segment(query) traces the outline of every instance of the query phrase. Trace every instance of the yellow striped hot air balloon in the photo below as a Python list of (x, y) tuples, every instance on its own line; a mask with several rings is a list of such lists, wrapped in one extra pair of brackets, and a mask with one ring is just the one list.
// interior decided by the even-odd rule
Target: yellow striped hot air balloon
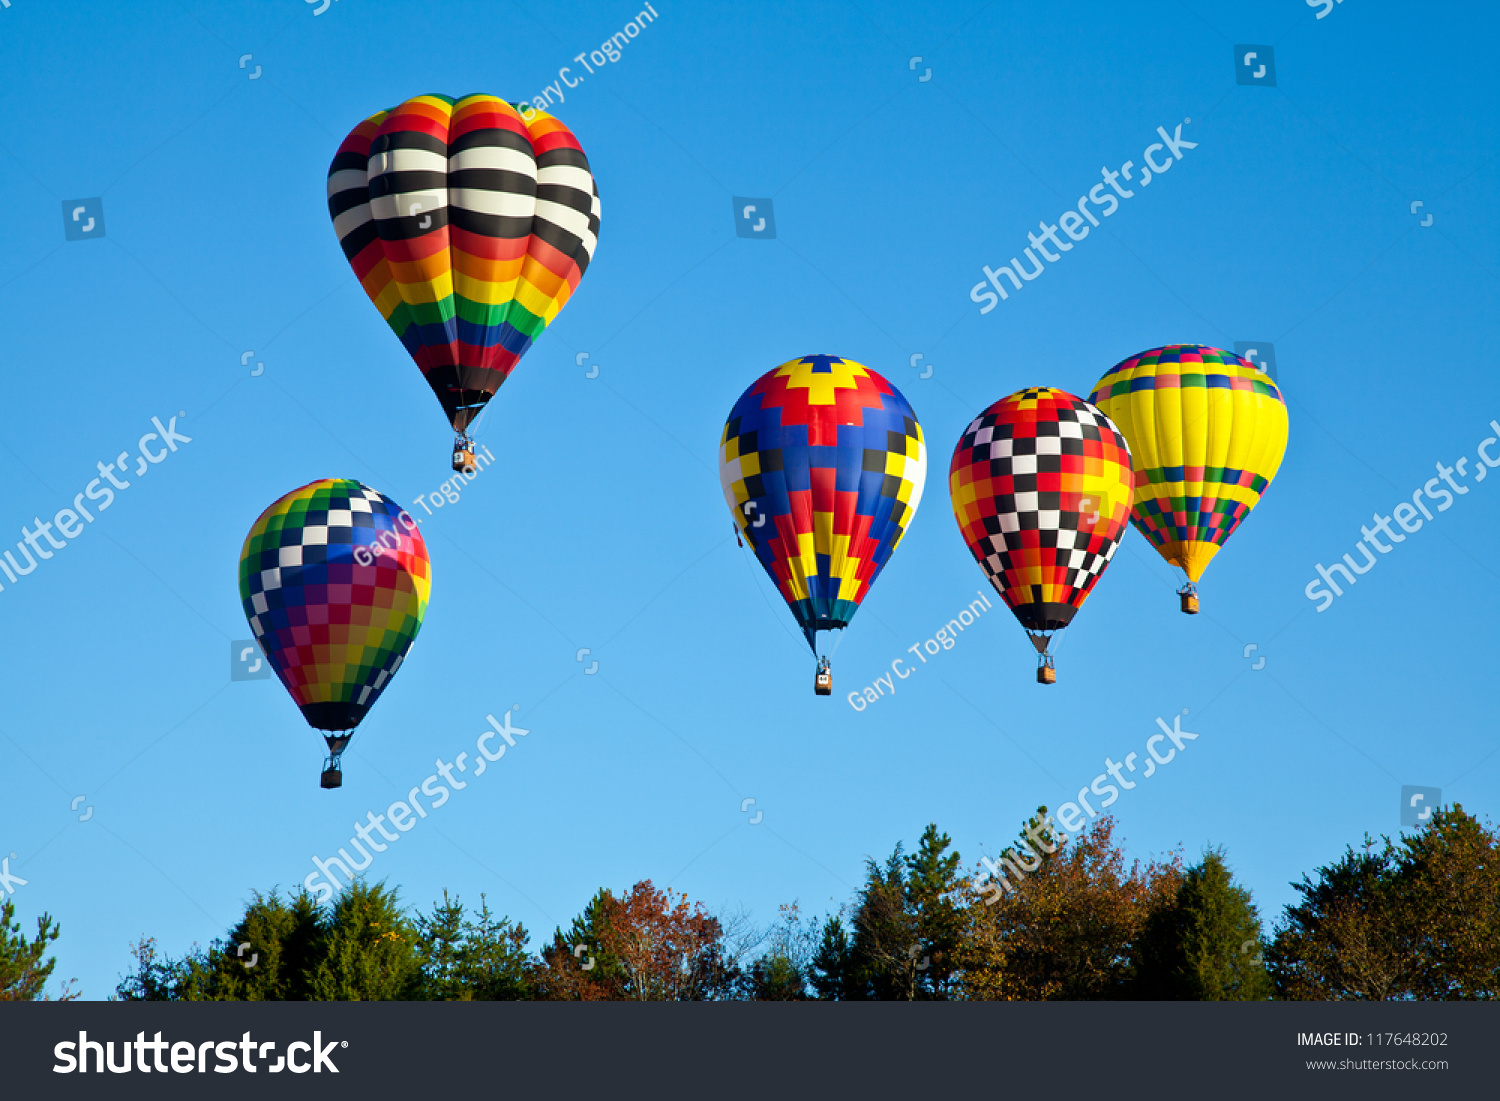
[(1101, 377), (1088, 400), (1112, 420), (1128, 441), (1136, 472), (1132, 522), (1166, 561), (1186, 573), (1181, 610), (1192, 615), (1198, 611), (1196, 584), (1211, 560), (1258, 502), (1280, 467), (1289, 434), (1285, 401), (1275, 382), (1256, 366), (1230, 352), (1202, 345), (1168, 345), (1131, 356)]

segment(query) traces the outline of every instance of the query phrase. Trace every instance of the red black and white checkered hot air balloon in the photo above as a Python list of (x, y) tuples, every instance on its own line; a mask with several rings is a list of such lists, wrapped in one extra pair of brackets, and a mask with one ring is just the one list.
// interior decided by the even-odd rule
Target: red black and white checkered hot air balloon
[(1030, 387), (995, 402), (971, 422), (955, 448), (950, 468), (950, 494), (956, 520), (966, 543), (989, 580), (1032, 639), (1039, 656), (1038, 682), (1053, 683), (1056, 677), (1050, 646), (1053, 633), (1068, 626), (1107, 566), (1127, 527), (1133, 495), (1132, 461), (1126, 441), (1109, 418), (1085, 400), (1054, 388)]

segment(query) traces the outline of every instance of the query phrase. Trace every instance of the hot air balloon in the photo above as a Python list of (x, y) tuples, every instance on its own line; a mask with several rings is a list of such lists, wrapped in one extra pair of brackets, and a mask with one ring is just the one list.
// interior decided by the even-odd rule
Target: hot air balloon
[(331, 164), (327, 184), (329, 209), (342, 249), (364, 289), (424, 375), (455, 431), (453, 469), (471, 473), (475, 465), (468, 428), (535, 340), (569, 300), (593, 256), (600, 222), (600, 202), (587, 159), (573, 134), (553, 116), (528, 108), (528, 116), (493, 96), (475, 94), (456, 99), (438, 95), (422, 95), (366, 119), (348, 135)]
[(1179, 590), (1182, 612), (1195, 615), (1199, 609), (1196, 586), (1205, 568), (1263, 495), (1279, 468), (1288, 442), (1288, 420), (1285, 401), (1276, 383), (1257, 367), (1233, 353), (1204, 345), (1168, 345), (1132, 356), (1111, 369), (1098, 382), (1089, 398), (1119, 426), (1135, 458), (1136, 476), (1132, 522), (1167, 562), (1183, 571), (1186, 582)]
[(814, 689), (819, 696), (832, 693), (829, 656), (819, 656), (815, 634), (847, 626), (905, 532), (921, 499), (927, 459), (922, 431), (910, 405), (893, 385), (869, 368), (837, 356), (811, 355), (787, 362), (762, 376), (736, 402), (723, 429), (719, 457), (721, 485), (736, 524), (785, 600), (818, 662)]
[(1057, 676), (1050, 646), (1053, 633), (1068, 626), (1108, 565), (1126, 529), (1133, 485), (1131, 455), (1125, 440), (1108, 417), (1086, 401), (1060, 390), (1033, 386), (995, 402), (969, 424), (955, 449), (950, 468), (950, 496), (958, 527), (973, 556), (1031, 638), (1038, 656), (1037, 682), (1053, 684)]
[(324, 732), (330, 754), (323, 768), (322, 787), (341, 786), (340, 757), (357, 727), (402, 664), (423, 621), (430, 588), (430, 568), (426, 548), (414, 521), (396, 502), (352, 479), (324, 479), (290, 492), (266, 509), (251, 527), (240, 556), (239, 583), (244, 612), (264, 654), (310, 726)]

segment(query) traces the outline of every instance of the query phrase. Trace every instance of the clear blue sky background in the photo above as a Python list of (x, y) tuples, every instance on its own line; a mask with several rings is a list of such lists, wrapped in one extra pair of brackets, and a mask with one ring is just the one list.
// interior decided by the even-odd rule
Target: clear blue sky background
[[(1197, 742), (1112, 807), (1133, 855), (1220, 844), (1269, 919), (1294, 896), (1288, 884), (1370, 833), (1396, 833), (1401, 784), (1441, 786), (1444, 799), (1495, 816), (1500, 763), (1493, 711), (1499, 479), (1476, 485), (1320, 615), (1302, 592), (1315, 567), (1353, 549), (1360, 528), (1477, 445), (1499, 413), (1496, 15), (1473, 4), (1418, 16), (1403, 4), (1356, 0), (1319, 19), (1301, 2), (1128, 4), (654, 4), (661, 18), (556, 108), (590, 155), (603, 201), (601, 243), (578, 293), (505, 387), (478, 433), (499, 461), (423, 527), (434, 565), (433, 603), (410, 659), (354, 740), (340, 792), (317, 788), (323, 746), (275, 681), (229, 682), (230, 642), (247, 637), (235, 581), (243, 534), (272, 499), (318, 477), (357, 477), (408, 506), (445, 480), (448, 436), (438, 405), (345, 266), (325, 212), (325, 169), (342, 136), (364, 116), (425, 91), (529, 97), (635, 16), (633, 3), (335, 3), (320, 17), (298, 0), (157, 6), (15, 0), (0, 12), (0, 317), (0, 537), (70, 504), (96, 470), (172, 413), (191, 438), (38, 570), (0, 593), (0, 853), (27, 882), (13, 897), (27, 926), (45, 909), (62, 921), (58, 974), (105, 998), (144, 931), (174, 953), (224, 934), (252, 889), (296, 884), (353, 829), (474, 742), (488, 714), (519, 704), (520, 746), (378, 858), (372, 870), (424, 907), (447, 887), (549, 934), (600, 888), (648, 879), (769, 922), (784, 901), (822, 912), (849, 898), (863, 865), (936, 820), (971, 864), (1003, 847), (1037, 804), (1057, 806), (1186, 707)], [(958, 612), (984, 582), (951, 520), (945, 473), (954, 442), (977, 411), (1025, 384), (1082, 392), (1122, 357), (1166, 342), (1273, 341), (1290, 410), (1291, 447), (1271, 492), (1205, 576), (1203, 616), (1180, 616), (1169, 570), (1133, 530), (1060, 651), (1058, 685), (1040, 688), (1022, 630), (1000, 606), (878, 704), (857, 714), (844, 699)], [(838, 649), (833, 699), (811, 694), (812, 663), (750, 552), (736, 547), (715, 473), (718, 433), (736, 396), (764, 370), (810, 351), (842, 354), (883, 372), (918, 410), (932, 452), (927, 494), (911, 529)], [(1197, 147), (1031, 285), (981, 317), (968, 289), (1101, 178), (1186, 117)], [(775, 198), (775, 241), (735, 237), (732, 195)], [(105, 239), (65, 242), (62, 201), (103, 197)], [(1277, 87), (1236, 85), (1234, 44), (1274, 45)]]

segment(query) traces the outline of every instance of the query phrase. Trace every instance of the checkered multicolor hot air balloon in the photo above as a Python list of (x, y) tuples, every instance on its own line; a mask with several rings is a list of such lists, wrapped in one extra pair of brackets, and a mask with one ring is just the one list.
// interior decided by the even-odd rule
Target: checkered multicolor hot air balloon
[(722, 433), (719, 464), (722, 488), (738, 527), (782, 595), (816, 656), (816, 632), (846, 627), (901, 539), (919, 503), (925, 479), (926, 451), (921, 428), (910, 405), (895, 387), (871, 369), (836, 356), (812, 355), (788, 362), (763, 375), (735, 403)]
[(1026, 388), (994, 403), (970, 423), (955, 449), (950, 466), (950, 496), (961, 535), (990, 581), (1031, 637), (1041, 657), (1038, 679), (1051, 684), (1055, 678), (1048, 648), (1051, 633), (1068, 626), (1110, 561), (1126, 529), (1132, 490), (1131, 453), (1122, 435), (1101, 411), (1079, 398), (1054, 388)]
[(328, 205), (342, 248), (364, 289), (425, 376), (456, 432), (462, 435), (534, 341), (569, 300), (593, 256), (600, 222), (600, 202), (587, 159), (573, 134), (553, 116), (528, 108), (525, 118), (514, 106), (490, 95), (422, 95), (365, 119), (344, 140), (328, 171)]
[(430, 588), (430, 567), (424, 542), (413, 519), (394, 501), (352, 479), (324, 479), (290, 492), (266, 509), (251, 528), (242, 550), (239, 573), (240, 594), (249, 625), (271, 665), (312, 728), (335, 733), (326, 735), (332, 757), (325, 771), (325, 786), (336, 786), (338, 759), (350, 737), (404, 660), (423, 621)]
[(1257, 503), (1280, 467), (1289, 434), (1285, 401), (1276, 383), (1258, 367), (1230, 352), (1203, 345), (1169, 345), (1131, 356), (1100, 378), (1090, 399), (1120, 427), (1135, 457), (1136, 477), (1132, 522), (1166, 561), (1184, 571), (1183, 611), (1197, 612), (1196, 584), (1208, 564)]

